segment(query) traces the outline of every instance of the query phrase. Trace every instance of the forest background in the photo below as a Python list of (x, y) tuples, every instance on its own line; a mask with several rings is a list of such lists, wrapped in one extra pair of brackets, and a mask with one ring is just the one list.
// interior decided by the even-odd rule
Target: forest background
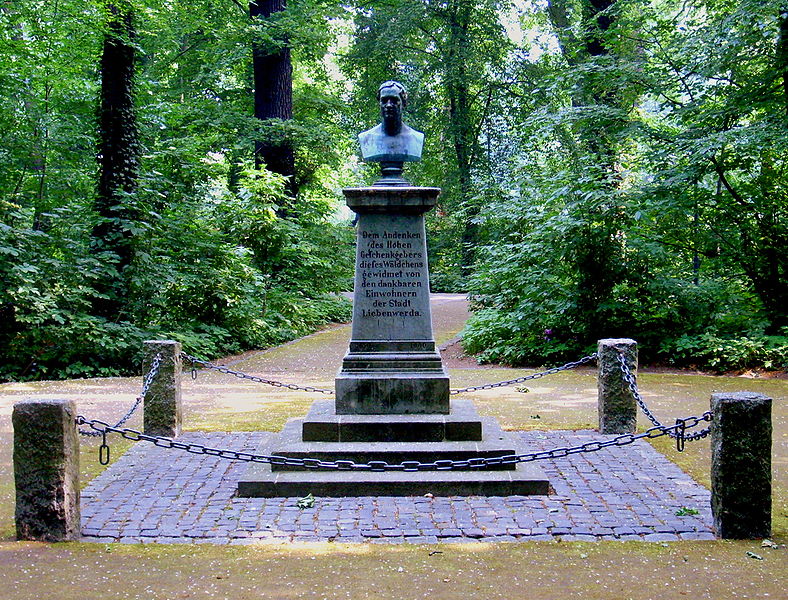
[(788, 368), (788, 4), (783, 0), (358, 0), (338, 4), (322, 0), (169, 0), (6, 0), (0, 4), (0, 381), (135, 373), (144, 339), (178, 339), (190, 353), (209, 358), (280, 343), (350, 315), (349, 303), (337, 293), (352, 289), (354, 231), (340, 188), (373, 182), (376, 173), (356, 159), (355, 135), (377, 122), (376, 88), (383, 80), (398, 79), (410, 90), (405, 121), (427, 134), (423, 160), (407, 171), (412, 182), (443, 188), (438, 208), (428, 216), (432, 291), (469, 292), (475, 313), (463, 334), (465, 348), (485, 361), (535, 365), (562, 362), (589, 352), (601, 337), (635, 337), (644, 361), (716, 370)]

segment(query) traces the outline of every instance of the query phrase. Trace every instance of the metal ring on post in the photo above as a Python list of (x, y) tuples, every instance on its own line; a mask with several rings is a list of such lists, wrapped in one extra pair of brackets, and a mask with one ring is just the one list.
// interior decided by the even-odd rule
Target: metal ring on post
[(676, 429), (675, 434), (676, 444), (676, 448), (678, 452), (684, 452), (685, 442), (686, 423), (684, 419), (676, 418)]
[(102, 442), (99, 448), (99, 463), (104, 466), (108, 465), (110, 461), (110, 448), (106, 442), (106, 436), (107, 432), (106, 429), (102, 431)]

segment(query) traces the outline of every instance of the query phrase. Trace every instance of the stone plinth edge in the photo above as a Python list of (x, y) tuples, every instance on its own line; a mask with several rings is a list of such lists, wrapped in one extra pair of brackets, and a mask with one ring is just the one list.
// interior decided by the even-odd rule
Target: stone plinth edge
[(343, 189), (348, 207), (355, 212), (361, 214), (383, 213), (400, 214), (422, 214), (432, 209), (435, 205), (441, 189), (433, 187), (424, 187), (372, 186), (374, 187), (350, 188)]
[(337, 414), (446, 414), (450, 413), (449, 390), (449, 376), (442, 367), (439, 372), (404, 373), (392, 371), (361, 373), (352, 373), (340, 372), (335, 379), (336, 396), (335, 405)]

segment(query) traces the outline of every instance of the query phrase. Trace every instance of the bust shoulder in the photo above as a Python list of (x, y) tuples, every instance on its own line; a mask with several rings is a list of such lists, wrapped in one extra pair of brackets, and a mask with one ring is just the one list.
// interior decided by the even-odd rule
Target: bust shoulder
[(420, 160), (423, 148), (424, 134), (413, 129), (403, 124), (399, 133), (394, 136), (386, 134), (381, 123), (372, 128), (359, 134), (358, 138), (363, 159), (367, 161), (399, 161), (410, 162)]
[(370, 140), (374, 138), (379, 137), (385, 136), (383, 129), (382, 124), (378, 124), (378, 125), (368, 130), (362, 132), (358, 134), (359, 141), (363, 143), (364, 140)]

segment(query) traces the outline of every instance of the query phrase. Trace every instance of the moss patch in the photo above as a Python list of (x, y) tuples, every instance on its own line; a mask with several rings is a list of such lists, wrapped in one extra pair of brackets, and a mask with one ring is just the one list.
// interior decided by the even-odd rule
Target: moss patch
[[(107, 600), (141, 597), (150, 599), (267, 598), (431, 599), (436, 600), (463, 598), (491, 600), (527, 597), (531, 599), (580, 598), (588, 600), (617, 598), (650, 599), (661, 597), (776, 598), (785, 592), (787, 568), (786, 550), (767, 550), (752, 542), (682, 542), (662, 545), (636, 542), (569, 543), (536, 542), (517, 544), (406, 545), (402, 546), (311, 544), (236, 547), (67, 544), (0, 544), (0, 566), (7, 575), (4, 597), (9, 600), (101, 598)], [(762, 561), (747, 557), (748, 550), (763, 557)]]
[(280, 431), (288, 419), (305, 417), (314, 400), (301, 398), (288, 401), (270, 402), (260, 402), (253, 410), (233, 411), (211, 409), (191, 415), (186, 422), (184, 429), (191, 431), (208, 431), (212, 432), (241, 431)]

